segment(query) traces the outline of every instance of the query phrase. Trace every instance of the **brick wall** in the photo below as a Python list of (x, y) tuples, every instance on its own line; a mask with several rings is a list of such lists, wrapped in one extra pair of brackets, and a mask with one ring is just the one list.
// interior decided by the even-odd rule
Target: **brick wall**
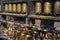
[(55, 28), (56, 26), (56, 30), (60, 30), (60, 22), (55, 22), (54, 25)]
[(6, 16), (6, 20), (10, 20), (10, 16)]
[(14, 17), (10, 17), (10, 20), (13, 21), (14, 21)]
[(39, 26), (40, 28), (41, 24), (41, 20), (37, 19), (35, 19), (35, 25)]
[(14, 17), (8, 16), (6, 16), (6, 20), (13, 21), (14, 21)]

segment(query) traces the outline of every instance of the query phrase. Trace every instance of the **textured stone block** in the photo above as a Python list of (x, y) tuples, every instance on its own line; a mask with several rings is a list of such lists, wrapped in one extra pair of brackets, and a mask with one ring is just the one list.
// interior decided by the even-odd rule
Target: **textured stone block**
[(10, 16), (6, 16), (6, 20), (10, 20)]
[(14, 17), (10, 17), (10, 20), (13, 21), (14, 21)]
[(35, 19), (35, 25), (40, 26), (41, 26), (41, 20), (37, 19)]

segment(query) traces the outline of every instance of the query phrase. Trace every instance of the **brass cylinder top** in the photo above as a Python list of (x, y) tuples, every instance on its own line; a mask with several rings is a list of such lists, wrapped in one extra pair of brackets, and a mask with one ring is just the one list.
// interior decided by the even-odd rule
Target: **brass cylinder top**
[(41, 13), (42, 11), (42, 6), (40, 2), (36, 2), (35, 5), (35, 9), (36, 13)]
[(51, 3), (47, 2), (45, 2), (44, 5), (44, 13), (48, 13), (46, 14), (51, 13)]
[(28, 4), (24, 3), (22, 5), (22, 12), (27, 12), (27, 5)]
[(12, 4), (9, 4), (8, 8), (9, 6), (9, 12), (12, 12)]
[(9, 8), (7, 7), (10, 5), (6, 4), (5, 5), (5, 11), (8, 11)]
[(17, 12), (21, 12), (22, 8), (21, 7), (22, 5), (21, 4), (17, 4)]
[(16, 12), (16, 6), (18, 5), (14, 4), (13, 5), (13, 12)]
[(55, 2), (54, 7), (54, 13), (59, 14), (60, 12), (60, 2)]

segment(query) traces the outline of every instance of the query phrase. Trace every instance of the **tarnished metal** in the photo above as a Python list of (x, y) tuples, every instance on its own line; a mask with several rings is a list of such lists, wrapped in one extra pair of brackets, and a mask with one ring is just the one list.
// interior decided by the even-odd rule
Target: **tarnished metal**
[[(41, 28), (38, 25), (36, 26), (36, 25), (33, 25), (33, 23), (28, 26), (24, 25), (23, 23), (21, 26), (20, 23), (17, 24), (15, 22), (13, 19), (15, 18), (18, 21), (15, 17), (14, 15), (14, 18), (9, 17), (7, 20), (9, 19), (12, 19), (12, 20), (9, 20), (9, 21), (12, 21), (13, 20), (14, 22), (9, 22), (7, 23), (8, 29), (6, 29), (4, 30), (6, 36), (9, 36), (8, 40), (57, 40), (57, 36), (58, 36), (58, 38), (60, 37), (60, 34), (57, 35), (57, 34), (54, 34), (55, 31), (54, 31), (55, 29), (52, 28), (52, 29), (50, 27), (54, 26), (52, 24), (54, 23), (54, 21), (52, 23), (51, 18), (53, 19), (54, 17), (47, 16), (45, 17), (45, 16), (40, 17), (40, 16), (33, 16), (34, 18), (37, 18), (38, 20), (40, 20), (40, 18), (43, 19), (43, 17), (44, 17), (45, 20), (43, 20), (43, 24), (42, 24)], [(28, 5), (27, 5), (27, 3), (22, 3), (21, 4), (17, 2), (17, 3), (14, 2), (10, 4), (8, 3), (8, 6), (7, 5), (5, 5), (6, 8), (5, 8), (5, 11), (9, 11), (9, 12), (17, 12), (20, 13), (21, 11), (22, 13), (26, 13), (28, 11), (28, 5), (30, 5), (29, 9), (30, 8), (29, 11), (30, 13), (34, 13), (34, 10), (36, 14), (41, 14), (42, 13), (42, 8), (44, 9), (44, 12), (45, 14), (50, 14), (51, 13), (51, 3), (50, 2), (46, 2), (44, 1), (45, 3), (43, 4), (43, 3), (41, 3), (41, 1), (40, 2), (36, 2), (34, 1), (35, 5), (33, 5), (32, 1), (31, 4), (28, 3)], [(59, 3), (56, 3), (55, 6), (58, 7), (56, 5), (58, 5), (58, 4), (60, 5)], [(11, 13), (10, 16), (13, 16)], [(56, 20), (57, 19), (58, 20), (57, 18), (53, 20)], [(43, 5), (44, 5), (44, 8), (43, 8)], [(46, 22), (46, 19), (48, 19)], [(59, 8), (56, 8), (59, 9)], [(34, 7), (34, 6), (36, 6)], [(35, 8), (35, 10), (34, 9)], [(54, 10), (56, 12), (55, 10)], [(26, 16), (26, 17), (28, 17)], [(23, 19), (24, 20), (24, 18)], [(48, 20), (50, 20), (48, 21)], [(51, 31), (51, 30), (53, 30)], [(9, 1), (10, 2), (10, 1)], [(32, 5), (31, 4), (32, 4)], [(5, 15), (6, 15), (6, 14)], [(15, 14), (14, 14), (15, 15)], [(19, 15), (19, 14), (18, 14)], [(23, 15), (23, 14), (22, 14)], [(20, 20), (20, 19), (19, 19)], [(34, 20), (34, 19), (33, 20)], [(21, 20), (22, 21), (22, 20)], [(32, 25), (32, 26), (31, 25)], [(39, 28), (38, 27), (39, 27)], [(53, 32), (52, 31), (53, 31)], [(7, 34), (7, 35), (6, 35)], [(53, 37), (54, 36), (54, 37)]]
[(16, 26), (13, 24), (9, 24), (8, 27), (9, 25), (8, 31), (8, 35), (10, 40), (15, 40), (16, 35), (17, 37), (17, 33)]
[(13, 4), (13, 12), (16, 12), (17, 10), (17, 5), (15, 4)]
[(5, 11), (8, 11), (9, 8), (7, 7), (10, 5), (6, 4), (5, 5)]
[(60, 14), (60, 2), (55, 2), (54, 7), (54, 13), (56, 14)]
[(8, 35), (8, 31), (6, 27), (4, 30), (4, 35), (7, 36), (8, 36), (7, 33)]
[(47, 2), (45, 2), (44, 5), (44, 13), (48, 14), (51, 13), (51, 3)]
[(25, 12), (27, 12), (28, 5), (26, 4), (28, 3), (23, 3), (22, 6), (22, 10), (23, 14)]
[(20, 6), (23, 6), (19, 3), (18, 5), (17, 3), (17, 12), (21, 12), (22, 11), (22, 7)]
[(41, 12), (42, 14), (42, 4), (40, 2), (36, 2), (35, 5), (35, 9), (36, 13), (40, 14)]
[(8, 5), (9, 9), (9, 10), (7, 11), (12, 12), (12, 4), (8, 4), (9, 6)]

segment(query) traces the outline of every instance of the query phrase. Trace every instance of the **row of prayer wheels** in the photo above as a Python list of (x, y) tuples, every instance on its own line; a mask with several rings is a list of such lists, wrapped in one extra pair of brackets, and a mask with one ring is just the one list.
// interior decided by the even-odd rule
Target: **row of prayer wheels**
[[(28, 8), (28, 7), (27, 3), (21, 3), (23, 4), (17, 3), (19, 4), (5, 4), (5, 11), (10, 12), (19, 12), (17, 13), (22, 12), (27, 12)], [(51, 12), (52, 8), (51, 10), (52, 6), (50, 2), (45, 2), (44, 5), (44, 13), (47, 14), (51, 13)], [(42, 12), (42, 7), (43, 7), (41, 2), (36, 2), (35, 5), (35, 11), (37, 14), (41, 14)], [(54, 3), (54, 13), (56, 14), (60, 14), (60, 10), (59, 12), (60, 6), (60, 0), (58, 3), (58, 1)]]
[[(48, 14), (51, 13), (51, 12), (52, 8), (51, 10), (52, 6), (50, 2), (45, 2), (44, 5), (44, 13)], [(36, 13), (41, 14), (42, 12), (42, 4), (40, 2), (36, 2), (35, 5), (35, 9)], [(60, 2), (55, 2), (54, 5), (54, 13), (59, 14), (60, 13), (59, 8), (60, 10)]]
[(10, 12), (20, 12), (18, 13), (23, 12), (27, 12), (27, 4), (25, 3), (22, 4), (18, 3), (19, 4), (5, 4), (5, 11)]

